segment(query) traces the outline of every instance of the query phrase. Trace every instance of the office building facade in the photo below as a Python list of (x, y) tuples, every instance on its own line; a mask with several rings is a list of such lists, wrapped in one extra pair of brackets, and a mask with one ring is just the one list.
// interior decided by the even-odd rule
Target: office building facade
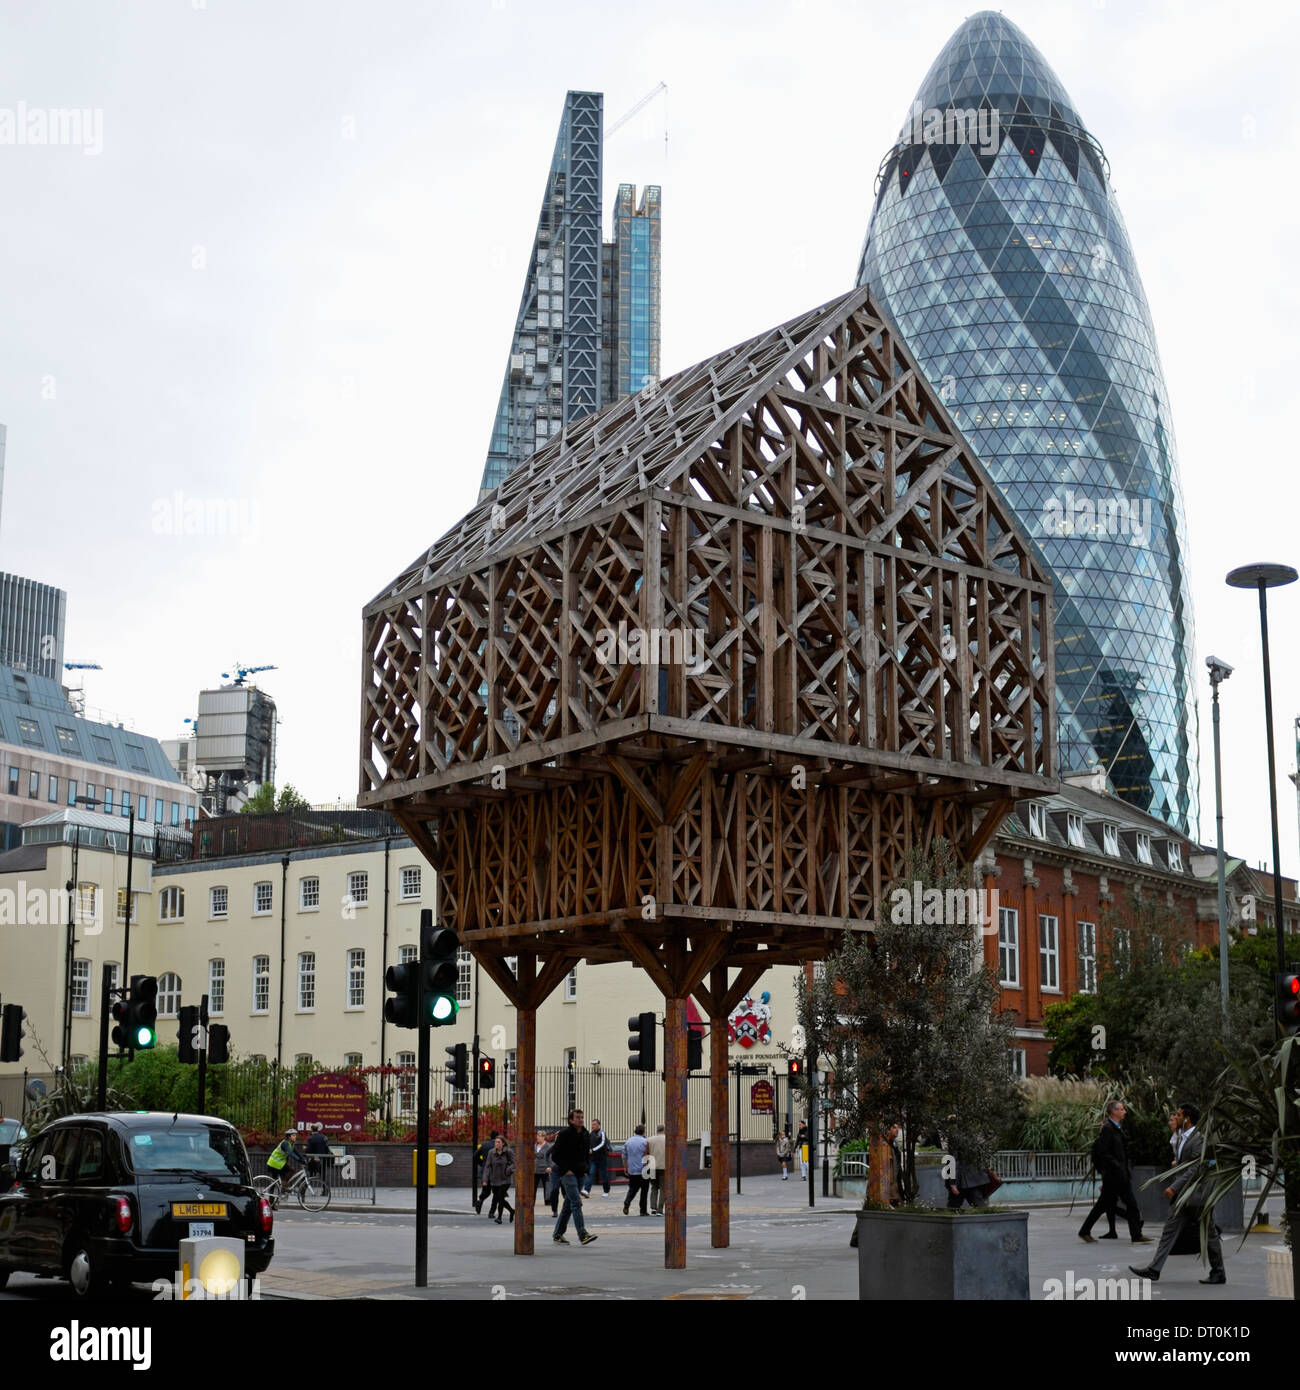
[(1147, 303), (1100, 144), (1084, 125), (1059, 79), (1027, 38), (999, 13), (982, 12), (965, 21), (937, 58), (878, 173), (877, 195), (857, 275), (889, 313), (1056, 578), (1056, 664), (1059, 764), (1064, 774), (1102, 768), (1115, 794), (1183, 833), (1196, 833), (1199, 809), (1192, 613), (1187, 572), (1187, 541), (1169, 405)]
[(0, 573), (0, 665), (40, 676), (55, 681), (62, 680), (66, 613), (66, 592), (51, 586), (14, 574)]
[(115, 724), (86, 719), (73, 709), (57, 680), (0, 665), (0, 843), (6, 848), (18, 843), (20, 826), (60, 810), (88, 803), (91, 810), (121, 818), (123, 826), (133, 809), (138, 821), (172, 829), (192, 824), (198, 808), (198, 795), (179, 779), (157, 740)]
[(607, 245), (602, 240), (603, 95), (599, 92), (568, 92), (514, 329), (480, 490), (480, 500), (567, 424), (580, 419), (659, 375), (659, 188), (647, 187), (638, 206), (633, 185), (620, 185), (614, 219), (614, 240)]
[(602, 274), (603, 345), (602, 350), (603, 405), (640, 390), (657, 381), (660, 373), (659, 349), (660, 263), (660, 188), (653, 186), (644, 187), (639, 204), (634, 184), (620, 184), (614, 206), (612, 239), (604, 244)]

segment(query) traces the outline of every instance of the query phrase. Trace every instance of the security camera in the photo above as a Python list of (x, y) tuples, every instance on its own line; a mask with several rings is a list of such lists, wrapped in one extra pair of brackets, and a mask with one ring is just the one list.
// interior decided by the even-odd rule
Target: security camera
[(1205, 658), (1206, 665), (1210, 672), (1211, 679), (1215, 681), (1228, 678), (1232, 673), (1234, 669), (1231, 665), (1214, 656), (1210, 655)]
[(600, 1059), (592, 1059), (589, 1061), (589, 1065), (594, 1066), (600, 1066)]

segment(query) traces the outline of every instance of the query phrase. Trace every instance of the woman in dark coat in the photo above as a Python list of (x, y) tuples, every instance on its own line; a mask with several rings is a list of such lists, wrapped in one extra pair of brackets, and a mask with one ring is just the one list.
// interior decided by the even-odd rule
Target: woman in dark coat
[(513, 1222), (514, 1210), (508, 1202), (507, 1195), (514, 1173), (515, 1163), (513, 1154), (505, 1145), (503, 1137), (498, 1135), (485, 1161), (483, 1173), (485, 1182), (491, 1189), (492, 1199), (489, 1215), (490, 1220), (495, 1214), (496, 1224), (501, 1224), (504, 1211), (509, 1211)]

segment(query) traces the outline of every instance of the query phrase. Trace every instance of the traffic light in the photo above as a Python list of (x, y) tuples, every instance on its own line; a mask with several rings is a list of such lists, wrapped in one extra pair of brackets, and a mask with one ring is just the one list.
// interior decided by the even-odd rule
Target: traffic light
[(1284, 1034), (1290, 1036), (1300, 1032), (1300, 975), (1293, 973), (1282, 973), (1277, 976), (1277, 1015), (1280, 1026)]
[(446, 1026), (456, 1023), (458, 1008), (456, 998), (459, 940), (455, 931), (434, 926), (432, 910), (426, 909), (421, 913), (419, 959), (388, 967), (385, 973), (385, 986), (392, 996), (385, 1001), (384, 1016), (387, 1021), (401, 1027), (416, 1028), (420, 1025), (420, 981), (423, 972), (425, 1018), (433, 1026)]
[(644, 1012), (627, 1020), (630, 1033), (628, 1040), (629, 1051), (628, 1068), (635, 1071), (652, 1072), (656, 1070), (656, 1018), (654, 1012)]
[(459, 938), (453, 930), (434, 926), (432, 910), (426, 909), (421, 913), (421, 961), (424, 972), (424, 999), (425, 1015), (432, 1027), (455, 1025), (458, 1011), (456, 992), (459, 970), (458, 958)]
[(791, 1082), (801, 1080), (805, 1074), (805, 1063), (803, 1059), (799, 1058), (790, 1058), (788, 1062), (788, 1077)]
[(692, 1072), (702, 1070), (702, 1053), (703, 1033), (701, 1029), (688, 1026), (687, 1037), (687, 1066), (688, 1072)]
[(129, 1051), (152, 1049), (156, 1044), (157, 997), (158, 983), (156, 977), (132, 976), (127, 997), (112, 1006), (112, 1016), (118, 1023), (112, 1033), (112, 1042), (121, 1049)]
[(454, 1089), (462, 1091), (468, 1089), (468, 1048), (464, 1042), (443, 1049), (453, 1059), (445, 1064), (446, 1080)]
[(197, 1062), (199, 1051), (202, 1045), (202, 1032), (198, 1006), (182, 1006), (178, 1012), (178, 1061), (188, 1064)]
[(495, 1059), (489, 1056), (480, 1056), (478, 1063), (478, 1070), (479, 1090), (495, 1089)]
[(16, 1062), (23, 1056), (21, 1043), (24, 1036), (22, 1025), (25, 1014), (22, 1005), (12, 1003), (4, 1005), (0, 1022), (0, 1062)]
[(386, 1021), (400, 1027), (417, 1029), (419, 1022), (419, 963), (415, 960), (388, 967), (385, 973), (385, 988), (393, 996), (385, 1000), (384, 1015)]
[(208, 1064), (226, 1063), (229, 1058), (229, 1027), (225, 1025), (211, 1024), (208, 1029)]

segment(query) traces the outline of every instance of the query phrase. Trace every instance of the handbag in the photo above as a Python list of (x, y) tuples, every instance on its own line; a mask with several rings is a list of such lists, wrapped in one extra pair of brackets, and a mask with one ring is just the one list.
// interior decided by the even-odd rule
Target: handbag
[(1004, 1183), (992, 1169), (987, 1170), (988, 1183), (985, 1189), (985, 1197), (991, 1197)]

